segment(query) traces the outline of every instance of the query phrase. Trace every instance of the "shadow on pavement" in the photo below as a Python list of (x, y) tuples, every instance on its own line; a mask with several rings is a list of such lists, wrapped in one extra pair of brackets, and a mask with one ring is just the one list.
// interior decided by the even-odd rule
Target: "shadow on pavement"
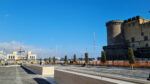
[(27, 69), (22, 66), (21, 65), (22, 70), (23, 68), (25, 72), (29, 74), (35, 74), (33, 72)]
[(34, 78), (34, 79), (37, 83), (38, 84), (52, 84), (48, 82), (44, 79), (40, 78), (39, 78)]

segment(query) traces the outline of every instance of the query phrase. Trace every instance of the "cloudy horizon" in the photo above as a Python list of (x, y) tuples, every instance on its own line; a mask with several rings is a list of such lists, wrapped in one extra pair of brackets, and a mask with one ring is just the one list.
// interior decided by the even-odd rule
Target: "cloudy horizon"
[(60, 53), (61, 54), (63, 53), (59, 51), (58, 50), (56, 55), (56, 53), (57, 52), (51, 49), (46, 49), (38, 48), (34, 46), (30, 45), (26, 45), (22, 42), (13, 41), (9, 42), (0, 42), (0, 50), (5, 52), (7, 54), (11, 53), (16, 50), (18, 51), (21, 47), (23, 51), (24, 49), (26, 54), (28, 51), (32, 51), (33, 54), (37, 54), (37, 55), (39, 58), (44, 57), (53, 57), (54, 56), (59, 57)]

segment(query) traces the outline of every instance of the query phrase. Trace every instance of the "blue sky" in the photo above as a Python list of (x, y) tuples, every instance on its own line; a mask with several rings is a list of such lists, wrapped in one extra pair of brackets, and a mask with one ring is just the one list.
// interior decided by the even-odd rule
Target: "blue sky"
[(107, 45), (107, 39), (105, 23), (110, 20), (116, 20), (120, 19), (123, 20), (139, 15), (143, 16), (142, 17), (150, 19), (150, 13), (147, 12), (150, 10), (149, 0), (0, 0), (0, 41), (1, 43), (6, 42), (10, 42), (14, 41), (24, 43), (24, 45), (29, 45), (37, 47), (37, 48), (48, 49), (55, 51), (56, 50), (64, 53), (61, 55), (61, 54), (58, 56), (62, 56), (66, 54), (70, 56), (74, 54), (74, 53), (78, 53), (78, 57), (80, 57), (79, 51), (80, 52), (85, 52), (86, 48), (89, 53), (90, 53), (90, 57), (92, 57), (93, 47), (92, 49), (93, 43), (93, 31), (94, 33), (95, 31), (96, 35), (97, 56), (100, 56), (100, 51), (102, 50), (102, 46)]

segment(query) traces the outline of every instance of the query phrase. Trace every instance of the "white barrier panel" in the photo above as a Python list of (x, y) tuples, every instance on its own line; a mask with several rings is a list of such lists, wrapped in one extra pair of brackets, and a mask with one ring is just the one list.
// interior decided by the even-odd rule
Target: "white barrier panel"
[(25, 64), (27, 65), (23, 65), (23, 66), (28, 68), (34, 72), (35, 72), (41, 75), (46, 76), (54, 76), (54, 66), (41, 66), (29, 64)]

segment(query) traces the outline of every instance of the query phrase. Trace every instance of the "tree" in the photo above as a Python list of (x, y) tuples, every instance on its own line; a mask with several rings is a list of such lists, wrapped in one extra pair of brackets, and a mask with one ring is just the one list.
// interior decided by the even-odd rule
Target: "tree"
[(85, 63), (88, 63), (89, 62), (88, 53), (86, 51), (85, 56)]
[(67, 54), (65, 57), (65, 64), (68, 63)]
[(53, 58), (53, 62), (55, 65), (56, 60), (55, 55)]
[(74, 56), (73, 62), (76, 63), (77, 62), (76, 55), (75, 53)]
[(47, 61), (47, 59), (45, 57), (44, 60), (45, 64)]
[(101, 61), (103, 64), (103, 66), (106, 62), (106, 55), (104, 51), (102, 51), (101, 54)]
[(133, 66), (135, 62), (135, 58), (134, 53), (132, 48), (129, 48), (128, 51), (128, 58), (131, 69), (133, 70)]
[(51, 63), (51, 57), (49, 57), (49, 63)]

